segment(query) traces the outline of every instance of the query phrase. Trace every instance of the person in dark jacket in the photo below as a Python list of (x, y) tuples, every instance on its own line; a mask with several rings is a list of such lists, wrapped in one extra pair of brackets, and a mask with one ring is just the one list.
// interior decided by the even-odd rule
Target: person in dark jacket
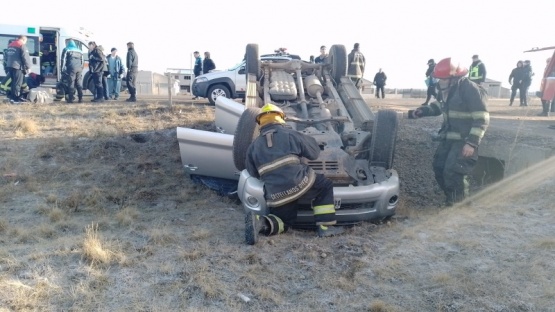
[(473, 55), (472, 58), (473, 62), (470, 66), (469, 75), (469, 79), (473, 82), (479, 84), (485, 82), (486, 78), (486, 68), (483, 62), (480, 60), (478, 55)]
[(203, 61), (201, 57), (200, 58), (200, 53), (197, 51), (196, 50), (193, 54), (195, 59), (194, 68), (194, 76), (196, 77), (200, 76), (203, 72), (202, 67)]
[(429, 59), (427, 63), (428, 67), (425, 74), (426, 78), (427, 92), (427, 96), (425, 101), (422, 105), (424, 106), (428, 105), (429, 101), (430, 101), (432, 96), (436, 99), (437, 99), (436, 85), (436, 79), (432, 77), (432, 74), (436, 64), (435, 63), (434, 59)]
[(435, 175), (435, 179), (446, 195), (446, 205), (450, 206), (467, 198), (468, 194), (468, 176), (475, 167), (478, 157), (478, 147), (487, 129), (489, 122), (489, 113), (486, 106), (486, 93), (483, 88), (465, 77), (468, 70), (450, 59), (446, 58), (437, 63), (432, 76), (439, 79), (438, 85), (441, 99), (447, 100), (438, 102), (433, 102), (427, 106), (421, 106), (415, 110), (409, 111), (409, 118), (414, 118), (444, 115), (444, 121), (439, 133), (440, 143), (436, 150), (433, 161), (433, 168)]
[(21, 99), (20, 90), (25, 76), (29, 71), (31, 67), (31, 60), (28, 49), (26, 46), (27, 37), (23, 35), (20, 35), (17, 40), (8, 45), (4, 57), (7, 57), (7, 66), (11, 80), (11, 93), (9, 97), (12, 103), (20, 103), (25, 101)]
[(108, 85), (108, 81), (107, 77), (109, 76), (108, 62), (107, 57), (105, 54), (105, 51), (102, 45), (97, 46), (101, 52), (105, 57), (105, 60), (103, 68), (102, 80), (103, 94), (104, 100), (109, 100)]
[(355, 43), (353, 49), (348, 56), (348, 60), (347, 69), (348, 67), (347, 75), (359, 90), (361, 90), (365, 68), (365, 59), (364, 55), (360, 51), (360, 47), (359, 43)]
[(136, 102), (136, 81), (138, 73), (138, 56), (134, 48), (134, 42), (128, 42), (127, 45), (128, 50), (126, 58), (127, 72), (127, 87), (131, 96), (125, 101), (130, 102)]
[(90, 41), (88, 45), (89, 45), (89, 69), (91, 73), (91, 76), (95, 85), (96, 90), (94, 98), (91, 102), (104, 102), (104, 91), (102, 81), (102, 77), (104, 72), (106, 59), (102, 51), (98, 47), (94, 41)]
[(326, 52), (326, 46), (321, 46), (320, 49), (320, 55), (315, 58), (314, 61), (315, 64), (323, 64), (328, 56), (328, 55)]
[[(523, 66), (523, 61), (519, 60), (515, 68), (511, 72), (509, 79), (509, 83), (511, 86), (511, 92), (510, 101), (509, 105), (512, 106), (517, 90), (522, 90), (522, 85), (525, 73)], [(526, 95), (521, 91), (520, 94), (520, 104), (522, 107), (525, 102), (526, 104)]]
[(73, 40), (69, 40), (66, 46), (64, 56), (61, 62), (62, 74), (62, 78), (65, 82), (66, 92), (68, 94), (67, 103), (73, 103), (75, 95), (75, 90), (77, 90), (78, 102), (82, 104), (83, 97), (82, 74), (84, 63), (84, 58), (82, 53)]
[(520, 88), (521, 100), (521, 105), (519, 106), (528, 106), (527, 101), (527, 96), (528, 90), (532, 82), (532, 77), (534, 76), (534, 72), (533, 71), (529, 60), (525, 60), (523, 64), (523, 76), (522, 83)]
[(270, 209), (270, 214), (259, 218), (255, 228), (257, 232), (268, 236), (282, 233), (292, 226), (297, 217), (297, 201), (301, 198), (311, 200), (314, 216), (320, 237), (336, 235), (343, 232), (342, 228), (332, 227), (336, 222), (333, 192), (333, 182), (321, 174), (316, 174), (311, 167), (301, 162), (302, 157), (312, 160), (318, 159), (320, 147), (314, 138), (285, 127), (285, 115), (280, 108), (272, 104), (266, 104), (261, 109), (261, 113), (255, 118), (260, 127), (260, 136), (253, 141), (247, 151), (246, 168), (250, 175), (259, 179), (264, 182), (266, 203)]
[(384, 88), (386, 84), (387, 77), (385, 73), (383, 72), (381, 68), (380, 68), (378, 72), (375, 76), (373, 82), (373, 83), (376, 87), (376, 98), (380, 98), (379, 94), (381, 90), (381, 98), (385, 98), (384, 89)]
[(215, 64), (211, 58), (210, 57), (210, 52), (204, 52), (204, 57), (203, 64), (202, 69), (203, 67), (203, 74), (205, 74), (216, 68)]

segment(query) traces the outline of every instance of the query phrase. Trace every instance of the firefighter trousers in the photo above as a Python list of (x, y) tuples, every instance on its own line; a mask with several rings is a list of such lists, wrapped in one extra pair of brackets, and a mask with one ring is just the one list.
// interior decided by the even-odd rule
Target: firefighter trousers
[[(294, 223), (297, 218), (298, 201), (304, 199), (311, 200), (314, 213), (314, 218), (317, 225), (332, 225), (336, 223), (333, 190), (333, 182), (321, 174), (316, 174), (316, 178), (314, 183), (310, 190), (301, 197), (300, 199), (278, 207), (273, 207), (270, 209), (269, 222), (274, 223), (272, 228), (277, 229), (282, 229), (282, 232), (286, 232)], [(281, 231), (274, 231), (269, 235), (279, 234)]]
[(476, 148), (473, 155), (469, 157), (462, 157), (462, 151), (463, 147), (466, 143), (461, 140), (445, 140), (440, 142), (436, 150), (433, 161), (433, 168), (436, 180), (439, 185), (446, 195), (446, 204), (450, 205), (463, 200), (468, 196), (469, 182), (468, 176), (475, 167), (478, 157), (478, 149)]

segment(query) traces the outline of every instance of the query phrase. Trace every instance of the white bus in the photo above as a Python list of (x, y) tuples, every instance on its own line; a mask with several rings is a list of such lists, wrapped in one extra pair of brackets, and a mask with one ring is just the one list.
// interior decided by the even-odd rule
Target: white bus
[[(77, 46), (83, 53), (85, 64), (83, 75), (83, 84), (84, 90), (94, 88), (88, 72), (88, 42), (92, 40), (91, 33), (82, 28), (74, 29), (63, 27), (51, 27), (32, 25), (10, 25), (0, 24), (0, 61), (4, 58), (4, 49), (6, 49), (10, 40), (15, 39), (20, 35), (26, 35), (28, 40), (26, 45), (30, 53), (32, 65), (30, 72), (39, 73), (45, 77), (45, 82), (42, 86), (55, 88), (57, 82), (61, 80), (61, 72), (60, 63), (62, 51), (66, 46), (66, 42), (70, 39), (74, 40)], [(0, 79), (6, 76), (3, 66), (0, 66)], [(40, 42), (40, 35), (42, 35), (42, 42)]]

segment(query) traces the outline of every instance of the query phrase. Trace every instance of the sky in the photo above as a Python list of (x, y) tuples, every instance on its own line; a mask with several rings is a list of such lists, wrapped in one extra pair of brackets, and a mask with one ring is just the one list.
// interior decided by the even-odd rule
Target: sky
[(536, 0), (503, 2), (482, 0), (418, 0), (390, 0), (384, 1), (360, 0), (327, 1), (297, 0), (189, 1), (177, 0), (135, 1), (96, 0), (93, 7), (75, 8), (60, 0), (26, 0), (24, 14), (3, 14), (1, 23), (46, 26), (84, 27), (93, 32), (96, 43), (108, 48), (117, 47), (121, 56), (125, 55), (127, 41), (133, 41), (139, 57), (139, 69), (163, 73), (168, 68), (190, 68), (193, 60), (192, 52), (196, 50), (202, 52), (209, 51), (217, 69), (224, 70), (242, 61), (247, 43), (258, 43), (260, 54), (271, 53), (280, 46), (308, 61), (310, 55), (318, 56), (320, 45), (343, 44), (349, 53), (357, 41), (366, 59), (365, 78), (372, 80), (379, 67), (388, 75), (387, 88), (426, 88), (424, 83), (427, 59), (433, 58), (437, 61), (450, 56), (468, 68), (472, 55), (477, 54), (486, 66), (489, 78), (503, 82), (503, 86), (508, 87), (508, 77), (518, 60), (530, 60), (535, 74), (530, 91), (538, 90), (546, 59), (553, 54), (553, 50), (529, 53), (522, 52), (534, 47), (555, 46), (553, 31), (555, 0)]

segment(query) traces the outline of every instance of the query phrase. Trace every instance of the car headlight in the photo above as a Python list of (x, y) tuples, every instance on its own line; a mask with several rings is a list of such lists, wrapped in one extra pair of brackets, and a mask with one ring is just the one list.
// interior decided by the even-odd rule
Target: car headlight
[(199, 77), (195, 79), (196, 84), (197, 83), (204, 82), (208, 80), (206, 77)]

